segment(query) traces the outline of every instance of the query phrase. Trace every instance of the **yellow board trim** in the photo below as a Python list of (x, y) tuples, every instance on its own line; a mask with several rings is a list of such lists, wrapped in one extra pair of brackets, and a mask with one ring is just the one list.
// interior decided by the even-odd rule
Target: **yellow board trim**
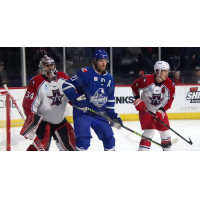
[[(170, 121), (171, 120), (176, 120), (193, 119), (200, 119), (200, 113), (169, 113), (167, 114)], [(120, 114), (121, 119), (124, 121), (139, 121), (139, 115), (137, 114)], [(11, 120), (11, 127), (19, 127), (23, 126), (24, 122), (22, 119), (14, 119), (16, 120)], [(73, 123), (73, 117), (71, 116), (66, 116), (66, 118), (69, 123)], [(1, 124), (0, 127), (1, 129)]]
[[(200, 119), (200, 113), (167, 113), (169, 120), (176, 120), (191, 119)], [(124, 121), (138, 121), (139, 119), (139, 115), (137, 114), (120, 114), (121, 119)]]

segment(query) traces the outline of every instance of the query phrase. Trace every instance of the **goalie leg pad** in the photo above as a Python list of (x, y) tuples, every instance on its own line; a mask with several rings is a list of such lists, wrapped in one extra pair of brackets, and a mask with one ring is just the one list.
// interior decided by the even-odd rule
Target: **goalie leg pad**
[(65, 123), (65, 124), (55, 130), (54, 132), (57, 138), (59, 143), (61, 144), (63, 149), (66, 151), (75, 151), (76, 149), (76, 139), (74, 130), (70, 123)]
[(20, 132), (20, 134), (24, 136), (27, 139), (31, 139), (31, 140), (33, 139), (36, 132), (42, 120), (42, 117), (32, 112), (27, 116), (27, 117), (25, 122)]
[(43, 139), (41, 140), (36, 136), (33, 142), (33, 144), (32, 144), (28, 147), (26, 151), (48, 151), (50, 146), (51, 139), (50, 130), (50, 124), (47, 124), (45, 128), (45, 131)]
[(57, 147), (59, 150), (60, 151), (65, 151), (61, 144), (57, 141), (59, 140), (56, 140), (55, 143)]
[(38, 151), (38, 150), (32, 143), (27, 149), (26, 151)]

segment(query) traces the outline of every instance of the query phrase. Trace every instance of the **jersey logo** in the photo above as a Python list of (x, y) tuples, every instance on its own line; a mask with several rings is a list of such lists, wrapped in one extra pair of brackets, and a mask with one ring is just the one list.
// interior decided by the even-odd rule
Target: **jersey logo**
[(88, 70), (85, 68), (80, 69), (84, 72), (83, 73), (87, 72)]
[(48, 90), (49, 88), (45, 83), (45, 90)]
[(94, 81), (98, 81), (98, 77), (94, 77)]
[(149, 92), (153, 92), (153, 88), (151, 86), (149, 89)]
[(52, 92), (53, 96), (46, 96), (49, 98), (53, 100), (51, 104), (51, 107), (53, 105), (60, 106), (58, 105), (62, 104), (62, 98), (64, 95), (63, 93), (61, 96), (59, 89), (55, 90), (52, 90)]
[(107, 87), (110, 87), (111, 83), (111, 81), (110, 79), (107, 85)]
[(161, 99), (161, 94), (154, 94), (153, 92), (153, 97), (151, 98), (150, 96), (149, 99), (151, 100), (151, 104), (155, 106), (157, 106), (161, 104), (161, 100), (164, 98)]
[(72, 81), (73, 81), (79, 78), (77, 77), (79, 76), (75, 75), (70, 78)]
[(102, 107), (107, 101), (108, 97), (104, 96), (103, 97), (104, 93), (105, 95), (104, 88), (100, 88), (95, 92), (94, 96), (91, 96), (90, 99), (90, 103), (94, 103), (93, 104), (98, 107)]

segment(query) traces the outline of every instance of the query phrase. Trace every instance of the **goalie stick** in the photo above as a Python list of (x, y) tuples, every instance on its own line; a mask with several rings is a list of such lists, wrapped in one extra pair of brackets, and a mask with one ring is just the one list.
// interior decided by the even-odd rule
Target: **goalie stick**
[[(25, 122), (25, 118), (23, 114), (17, 104), (15, 100), (9, 90), (6, 84), (4, 84), (3, 87), (4, 87), (11, 98), (17, 109), (24, 122)], [(33, 144), (37, 147), (38, 151), (45, 151), (45, 149), (44, 145), (42, 145), (40, 141), (37, 136), (37, 134), (33, 141)]]
[[(153, 140), (146, 137), (138, 133), (133, 130), (132, 130), (125, 126), (123, 126), (121, 127), (141, 137), (146, 139), (147, 140), (157, 145), (158, 146), (162, 147), (163, 148), (170, 146), (178, 142), (178, 138), (175, 138), (171, 140), (171, 141), (164, 144), (161, 144), (154, 141)], [(108, 117), (104, 115), (89, 108), (88, 107), (88, 111), (98, 116), (102, 117), (106, 119), (110, 122), (114, 123), (114, 121)]]
[[(184, 140), (191, 145), (193, 144), (190, 138), (188, 136), (189, 140), (190, 141), (187, 140), (175, 131), (167, 125), (162, 121), (158, 119), (154, 119), (158, 121), (172, 131), (177, 135), (183, 139)], [(155, 114), (147, 110), (145, 111), (151, 115), (151, 116), (155, 117)]]
[(3, 86), (6, 90), (11, 98), (17, 109), (23, 120), (25, 121), (25, 118), (23, 114), (17, 104), (9, 90), (6, 84), (3, 85)]

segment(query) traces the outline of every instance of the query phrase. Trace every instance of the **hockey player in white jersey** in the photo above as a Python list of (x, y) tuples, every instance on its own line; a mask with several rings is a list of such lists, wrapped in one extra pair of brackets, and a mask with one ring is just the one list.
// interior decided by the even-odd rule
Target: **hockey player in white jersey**
[(68, 101), (62, 90), (62, 84), (70, 78), (63, 72), (57, 72), (54, 60), (46, 55), (40, 60), (39, 67), (42, 72), (42, 74), (33, 77), (29, 84), (25, 95), (23, 101), (23, 108), (27, 118), (21, 131), (20, 134), (27, 138), (34, 140), (33, 144), (28, 147), (27, 151), (42, 150), (48, 151), (49, 149), (52, 136), (56, 140), (56, 144), (59, 150), (74, 151), (75, 147), (76, 140), (74, 131), (72, 127), (65, 118), (65, 113)]
[[(143, 135), (148, 138), (152, 139), (155, 133), (155, 129), (159, 131), (161, 139), (161, 145), (171, 141), (171, 134), (169, 129), (155, 119), (159, 119), (169, 126), (169, 122), (168, 117), (166, 111), (170, 109), (175, 96), (175, 86), (173, 82), (168, 78), (169, 69), (170, 67), (168, 63), (164, 61), (157, 61), (154, 66), (155, 74), (145, 75), (140, 78), (135, 80), (131, 87), (133, 92), (134, 101), (134, 105), (137, 111), (139, 111), (139, 117), (141, 125), (142, 130), (144, 130)], [(150, 150), (151, 142), (143, 138), (142, 137), (139, 147), (139, 151), (146, 151)], [(172, 146), (166, 147), (168, 148), (163, 148), (164, 151), (170, 151)], [(154, 117), (145, 111), (148, 110), (154, 113)]]

